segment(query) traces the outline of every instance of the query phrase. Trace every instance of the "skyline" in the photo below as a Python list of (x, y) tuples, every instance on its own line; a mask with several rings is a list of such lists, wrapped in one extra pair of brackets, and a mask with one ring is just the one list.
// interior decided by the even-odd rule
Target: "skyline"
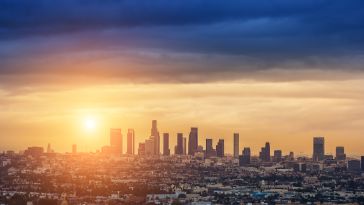
[[(132, 127), (127, 129), (127, 134), (124, 136), (121, 128), (109, 128), (109, 144), (102, 145), (94, 150), (79, 150), (76, 144), (72, 144), (71, 152), (65, 150), (65, 153), (74, 153), (76, 149), (82, 153), (103, 153), (107, 155), (116, 154), (118, 153), (122, 155), (136, 155), (143, 156), (148, 155), (160, 156), (179, 155), (187, 155), (194, 156), (196, 152), (201, 152), (200, 147), (207, 153), (203, 154), (207, 156), (215, 154), (220, 152), (216, 151), (221, 148), (220, 155), (218, 153), (217, 157), (228, 156), (239, 158), (239, 156), (244, 155), (246, 149), (249, 149), (249, 155), (256, 156), (265, 160), (270, 161), (276, 156), (276, 152), (280, 152), (279, 156), (286, 156), (297, 155), (297, 157), (311, 157), (313, 160), (320, 161), (329, 156), (337, 157), (338, 153), (342, 157), (347, 157), (358, 157), (358, 155), (353, 155), (349, 152), (345, 152), (345, 146), (339, 145), (335, 145), (335, 153), (326, 152), (326, 144), (324, 136), (317, 136), (313, 137), (313, 144), (311, 155), (307, 153), (296, 153), (292, 150), (288, 151), (284, 150), (277, 146), (271, 149), (271, 145), (269, 141), (266, 141), (264, 147), (261, 147), (261, 151), (251, 152), (251, 147), (248, 145), (241, 146), (239, 142), (240, 138), (240, 134), (235, 132), (233, 134), (232, 147), (232, 152), (226, 151), (225, 145), (226, 137), (218, 137), (216, 144), (216, 149), (214, 149), (214, 139), (208, 136), (201, 138), (199, 135), (198, 127), (191, 127), (190, 132), (187, 136), (181, 132), (177, 133), (175, 137), (176, 141), (175, 146), (171, 145), (170, 142), (171, 136), (169, 132), (160, 133), (158, 129), (157, 120), (152, 120), (151, 135), (142, 142), (135, 144), (135, 131)], [(181, 136), (184, 141), (188, 138), (188, 142), (181, 147), (180, 148), (177, 142)], [(53, 152), (60, 153), (51, 148), (51, 143), (47, 143), (46, 153)], [(26, 148), (35, 147), (45, 147), (30, 145)], [(160, 140), (160, 136), (164, 137), (162, 141)], [(88, 124), (84, 125), (89, 129)], [(182, 152), (180, 149), (187, 150)], [(13, 150), (3, 150), (6, 151), (15, 151)], [(142, 147), (142, 153), (139, 152)], [(174, 153), (170, 151), (174, 149)], [(21, 152), (25, 150), (25, 149), (19, 151)]]
[[(180, 132), (187, 133), (191, 126), (198, 126), (202, 137), (212, 137), (216, 143), (221, 136), (230, 141), (225, 141), (226, 150), (232, 154), (232, 135), (236, 132), (240, 133), (240, 146), (249, 145), (254, 151), (267, 141), (280, 146), (284, 150), (295, 150), (299, 153), (310, 153), (312, 149), (308, 142), (313, 136), (325, 136), (328, 142), (328, 152), (335, 153), (334, 146), (343, 145), (350, 154), (363, 155), (364, 111), (364, 43), (363, 38), (364, 2), (359, 0), (342, 1), (338, 0), (296, 0), (227, 2), (222, 0), (211, 0), (207, 3), (199, 0), (186, 0), (182, 3), (177, 0), (125, 0), (121, 1), (77, 0), (50, 1), (2, 0), (0, 7), (0, 150), (20, 150), (31, 144), (44, 145), (51, 141), (56, 150), (68, 150), (70, 145), (85, 142), (84, 150), (95, 150), (98, 145), (107, 144), (109, 128), (121, 128), (125, 136), (128, 128), (135, 128), (135, 145), (148, 137), (150, 120), (159, 119), (161, 133), (168, 132), (173, 136)], [(84, 122), (91, 118), (88, 125), (94, 129), (84, 130)], [(171, 144), (176, 144), (175, 138), (171, 137)]]

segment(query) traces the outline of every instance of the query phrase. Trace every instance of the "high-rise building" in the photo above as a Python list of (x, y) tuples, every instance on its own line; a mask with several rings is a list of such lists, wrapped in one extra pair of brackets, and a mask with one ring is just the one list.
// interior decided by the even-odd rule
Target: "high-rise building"
[(122, 138), (121, 129), (110, 129), (110, 145), (113, 151), (113, 154), (120, 156), (121, 155), (123, 150), (122, 149)]
[(294, 152), (290, 152), (288, 156), (288, 160), (294, 161), (292, 160), (296, 159), (294, 157)]
[(266, 142), (265, 147), (265, 160), (267, 161), (271, 161), (271, 157), (270, 144), (269, 142)]
[(208, 157), (212, 157), (213, 155), (213, 149), (214, 151), (213, 147), (212, 143), (213, 143), (212, 139), (206, 139), (206, 151), (205, 155), (208, 159)]
[(139, 143), (138, 151), (138, 155), (143, 156), (145, 155), (145, 143)]
[(224, 157), (224, 141), (223, 139), (219, 139), (219, 140), (216, 146), (216, 153), (217, 157)]
[(239, 158), (239, 133), (234, 133), (233, 137), (234, 136), (233, 150), (234, 148), (233, 152), (234, 150), (234, 156), (235, 158)]
[(340, 146), (336, 147), (336, 160), (341, 161), (346, 160), (346, 156), (344, 147)]
[(135, 153), (134, 148), (135, 150), (135, 134), (134, 129), (128, 129), (127, 138), (127, 154), (132, 155), (136, 154)]
[(169, 142), (169, 133), (163, 133), (163, 155), (168, 156), (170, 155)]
[(47, 153), (52, 153), (51, 144), (49, 142), (47, 148)]
[(185, 136), (183, 139), (183, 155), (186, 155), (187, 153), (187, 141), (186, 143), (187, 140)]
[(194, 127), (192, 127), (189, 135), (188, 150), (188, 155), (192, 155), (192, 157), (197, 150), (198, 146), (198, 128)]
[(155, 155), (159, 155), (160, 153), (160, 137), (159, 132), (157, 128), (157, 120), (154, 120), (152, 121), (151, 136), (155, 137), (154, 138), (154, 153)]
[(282, 151), (280, 150), (275, 150), (274, 153), (273, 160), (276, 162), (280, 162), (282, 159)]
[(251, 152), (251, 151), (249, 147), (245, 147), (242, 152), (242, 154), (243, 155), (239, 156), (239, 166), (245, 166), (250, 164)]
[(77, 154), (77, 146), (78, 145), (74, 144), (72, 146), (72, 154)]
[(361, 171), (364, 172), (364, 156), (361, 156)]
[(268, 162), (272, 159), (269, 158), (271, 158), (270, 153), (270, 143), (268, 142), (266, 142), (265, 147), (263, 147), (261, 148), (261, 152), (259, 154), (259, 158), (263, 161)]
[(325, 142), (324, 137), (314, 137), (313, 140), (313, 160), (316, 161), (320, 161), (324, 159), (325, 151)]
[(155, 140), (156, 140), (154, 136), (151, 136), (150, 138), (145, 141), (145, 154), (149, 156), (152, 155), (156, 155), (155, 148), (155, 142), (156, 144)]
[(177, 144), (175, 148), (175, 154), (178, 155), (183, 155), (184, 150), (183, 150), (184, 148), (183, 143), (184, 145), (184, 140), (183, 133), (177, 133)]

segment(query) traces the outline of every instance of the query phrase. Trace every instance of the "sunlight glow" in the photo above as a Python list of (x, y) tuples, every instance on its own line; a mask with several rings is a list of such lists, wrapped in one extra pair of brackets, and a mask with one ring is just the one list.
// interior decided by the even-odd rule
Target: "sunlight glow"
[(97, 125), (96, 120), (94, 117), (86, 117), (84, 120), (84, 128), (88, 131), (93, 131), (95, 130)]

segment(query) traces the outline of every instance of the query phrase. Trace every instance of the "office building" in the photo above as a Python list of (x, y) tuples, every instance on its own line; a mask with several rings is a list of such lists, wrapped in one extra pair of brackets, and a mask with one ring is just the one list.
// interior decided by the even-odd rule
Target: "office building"
[(345, 147), (339, 146), (337, 147), (336, 148), (336, 160), (341, 161), (346, 160), (346, 156), (344, 148)]
[(216, 152), (213, 148), (213, 140), (211, 139), (206, 139), (206, 147), (205, 154), (206, 158), (213, 157), (215, 154), (216, 156)]
[(324, 159), (325, 153), (325, 142), (324, 137), (316, 137), (314, 138), (313, 139), (313, 160), (316, 161), (320, 161)]
[(183, 155), (184, 149), (184, 145), (183, 147), (184, 142), (184, 138), (182, 133), (177, 133), (177, 144), (175, 148), (175, 154), (178, 155)]
[(234, 136), (233, 141), (234, 139), (233, 148), (234, 158), (239, 158), (239, 133), (234, 133), (233, 138)]
[(259, 153), (259, 157), (262, 161), (267, 162), (269, 162), (271, 160), (270, 151), (270, 143), (268, 142), (266, 142), (265, 147), (263, 147), (261, 148), (261, 152)]
[(243, 155), (239, 156), (239, 166), (246, 166), (250, 164), (251, 155), (251, 151), (249, 147), (245, 147), (242, 152), (242, 154)]
[(280, 162), (282, 159), (282, 151), (280, 150), (275, 150), (274, 152), (273, 161), (276, 162)]
[(132, 155), (136, 154), (135, 153), (134, 148), (135, 150), (135, 134), (134, 129), (128, 129), (127, 138), (127, 154)]
[(154, 140), (156, 140), (154, 136), (151, 136), (150, 138), (145, 141), (145, 154), (149, 156), (154, 155), (156, 155), (155, 146), (156, 141)]
[(361, 156), (361, 171), (364, 172), (364, 156)]
[(163, 154), (164, 156), (168, 156), (170, 155), (169, 142), (169, 133), (163, 133)]
[(189, 155), (193, 156), (196, 151), (197, 151), (198, 145), (198, 128), (194, 127), (192, 127), (189, 135), (188, 154)]
[(145, 155), (145, 143), (139, 143), (138, 151), (138, 155), (143, 156)]
[(122, 142), (122, 138), (121, 129), (110, 129), (110, 144), (112, 151), (112, 153), (119, 156), (121, 155), (123, 151), (122, 149), (123, 145)]
[(183, 137), (183, 155), (186, 155), (187, 153), (187, 145), (186, 141), (187, 141), (186, 137)]
[(219, 140), (216, 146), (216, 153), (217, 157), (224, 157), (224, 141), (223, 139), (219, 139)]
[(159, 155), (160, 153), (160, 137), (159, 132), (157, 126), (157, 120), (154, 120), (152, 121), (151, 136), (153, 136), (154, 140), (154, 155)]

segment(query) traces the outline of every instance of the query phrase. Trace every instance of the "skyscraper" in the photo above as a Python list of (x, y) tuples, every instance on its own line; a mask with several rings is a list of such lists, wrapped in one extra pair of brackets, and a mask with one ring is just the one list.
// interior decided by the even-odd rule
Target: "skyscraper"
[(135, 153), (134, 148), (135, 150), (135, 134), (134, 129), (128, 129), (127, 138), (127, 154), (132, 155), (136, 154)]
[(233, 146), (234, 150), (234, 156), (235, 158), (239, 158), (239, 133), (234, 133), (234, 142)]
[(186, 140), (187, 142), (186, 137), (183, 137), (183, 155), (186, 155), (187, 153), (187, 145)]
[(270, 144), (269, 142), (266, 142), (265, 147), (265, 160), (267, 161), (271, 161), (271, 157)]
[(198, 128), (194, 127), (192, 127), (189, 135), (188, 150), (188, 155), (192, 155), (192, 157), (197, 150), (198, 146)]
[(178, 155), (183, 155), (183, 151), (184, 145), (183, 147), (184, 141), (183, 134), (181, 133), (177, 133), (177, 144), (175, 148), (175, 154)]
[(273, 160), (276, 162), (280, 162), (282, 158), (282, 151), (280, 150), (275, 150), (274, 153)]
[(159, 132), (157, 128), (157, 120), (154, 120), (152, 121), (151, 136), (154, 136), (154, 153), (155, 155), (159, 155), (160, 153), (160, 137)]
[(219, 139), (219, 140), (216, 146), (216, 151), (217, 157), (224, 157), (224, 141), (223, 139)]
[(163, 136), (163, 155), (168, 156), (170, 155), (169, 142), (169, 133), (164, 133)]
[(145, 143), (139, 143), (138, 151), (138, 155), (143, 156), (145, 155)]
[(336, 160), (340, 161), (345, 160), (346, 160), (346, 156), (344, 147), (340, 146), (339, 146), (337, 147), (336, 148)]
[(313, 160), (316, 161), (320, 161), (324, 159), (325, 151), (325, 142), (324, 137), (314, 137), (313, 140)]
[(145, 141), (145, 154), (149, 156), (151, 155), (155, 155), (156, 154), (155, 149), (155, 138), (156, 137), (152, 136), (150, 138)]
[(112, 149), (113, 154), (120, 156), (122, 153), (122, 138), (121, 129), (110, 129), (110, 145)]
[(49, 142), (47, 148), (47, 153), (52, 153), (51, 144)]
[(361, 171), (364, 172), (364, 156), (361, 156)]
[(268, 162), (272, 159), (269, 158), (271, 158), (270, 153), (270, 143), (268, 142), (266, 142), (265, 147), (263, 147), (261, 148), (261, 152), (259, 154), (259, 158), (263, 161)]
[(251, 151), (249, 147), (245, 147), (242, 152), (242, 154), (243, 155), (239, 156), (239, 166), (245, 166), (250, 164), (251, 152)]
[(206, 152), (205, 154), (207, 158), (212, 156), (213, 150), (212, 139), (206, 139)]

